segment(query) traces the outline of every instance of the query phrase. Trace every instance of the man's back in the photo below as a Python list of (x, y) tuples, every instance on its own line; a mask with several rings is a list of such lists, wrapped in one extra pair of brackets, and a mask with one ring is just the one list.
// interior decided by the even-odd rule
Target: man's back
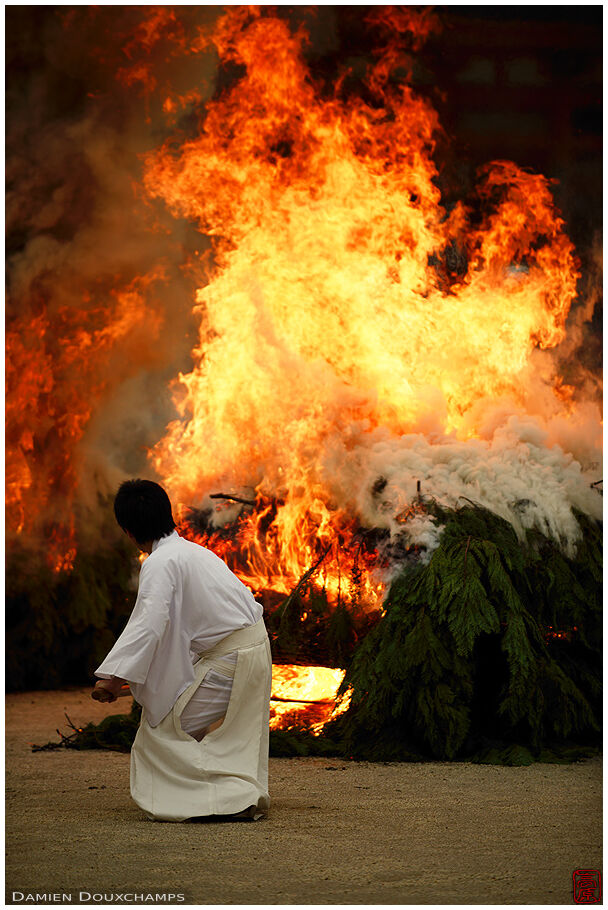
[(152, 551), (141, 567), (137, 600), (125, 629), (103, 663), (96, 671), (97, 675), (119, 676), (128, 681), (136, 700), (147, 709), (150, 724), (154, 726), (167, 714), (179, 696), (194, 679), (193, 665), (198, 655), (208, 650), (232, 632), (253, 625), (262, 618), (262, 607), (254, 599), (251, 593), (214, 553), (181, 537), (174, 531), (154, 542)]
[(158, 585), (167, 575), (174, 590), (170, 619), (179, 623), (181, 635), (190, 639), (192, 652), (197, 653), (206, 651), (232, 631), (254, 624), (262, 617), (262, 608), (255, 600), (251, 592), (216, 554), (198, 544), (180, 537), (177, 531), (155, 543), (152, 553), (142, 566), (142, 576), (150, 576)]

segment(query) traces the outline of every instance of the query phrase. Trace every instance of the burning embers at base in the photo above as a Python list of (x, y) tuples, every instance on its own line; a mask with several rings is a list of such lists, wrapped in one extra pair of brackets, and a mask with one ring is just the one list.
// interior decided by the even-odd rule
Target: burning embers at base
[(315, 734), (319, 734), (327, 721), (347, 709), (349, 700), (348, 694), (337, 702), (337, 692), (344, 677), (344, 670), (323, 667), (273, 664), (273, 678), (270, 713), (270, 729), (283, 729), (291, 726), (304, 727)]

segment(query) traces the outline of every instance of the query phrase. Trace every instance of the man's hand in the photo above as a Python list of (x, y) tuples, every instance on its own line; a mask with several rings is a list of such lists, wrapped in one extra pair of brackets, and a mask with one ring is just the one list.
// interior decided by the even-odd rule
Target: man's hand
[(91, 694), (92, 699), (102, 702), (112, 702), (116, 700), (119, 692), (124, 682), (121, 678), (112, 677), (109, 679), (102, 679), (98, 680)]

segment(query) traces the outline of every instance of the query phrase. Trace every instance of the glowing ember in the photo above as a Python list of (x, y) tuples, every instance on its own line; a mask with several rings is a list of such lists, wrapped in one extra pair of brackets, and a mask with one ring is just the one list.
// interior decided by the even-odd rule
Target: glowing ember
[(273, 697), (302, 702), (312, 701), (317, 703), (325, 701), (333, 702), (338, 688), (344, 676), (343, 670), (320, 667), (306, 667), (273, 665), (273, 686), (272, 691)]
[(319, 733), (326, 722), (348, 708), (348, 696), (336, 703), (336, 693), (344, 677), (344, 671), (325, 667), (282, 665), (274, 664), (273, 671), (270, 729), (279, 729), (291, 726), (305, 726), (315, 734)]

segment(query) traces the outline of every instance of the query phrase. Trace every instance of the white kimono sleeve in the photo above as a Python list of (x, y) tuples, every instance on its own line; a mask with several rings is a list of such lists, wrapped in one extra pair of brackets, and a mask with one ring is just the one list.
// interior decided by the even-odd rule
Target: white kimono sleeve
[(175, 582), (167, 565), (149, 564), (146, 560), (141, 567), (137, 600), (127, 624), (113, 647), (94, 674), (101, 678), (118, 677), (132, 683), (144, 683), (169, 619), (172, 601), (175, 594)]

